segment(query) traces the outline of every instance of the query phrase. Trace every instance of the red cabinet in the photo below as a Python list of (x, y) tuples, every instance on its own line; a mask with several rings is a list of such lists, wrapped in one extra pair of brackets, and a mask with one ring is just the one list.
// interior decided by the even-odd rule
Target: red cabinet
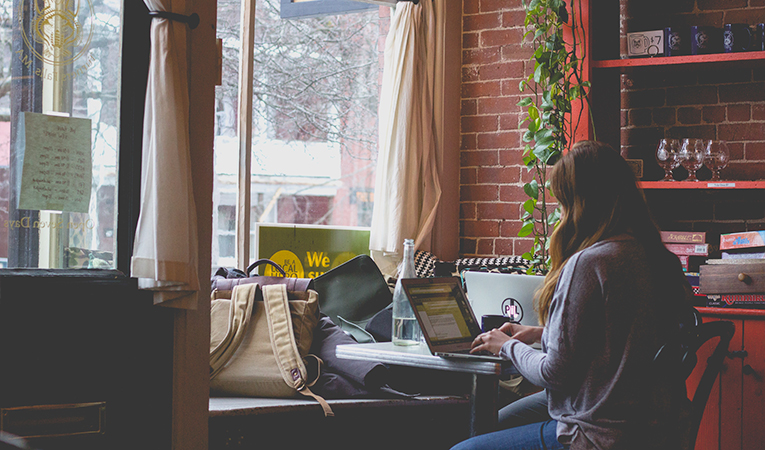
[[(736, 328), (723, 369), (711, 392), (698, 435), (696, 450), (708, 449), (721, 450), (765, 450), (765, 310), (724, 309), (718, 308), (699, 308), (705, 322), (719, 320), (728, 320), (733, 322)], [(689, 395), (693, 392), (705, 366), (700, 362), (689, 378), (688, 383)], [(716, 342), (710, 342), (699, 351), (699, 361), (704, 361), (711, 352)]]

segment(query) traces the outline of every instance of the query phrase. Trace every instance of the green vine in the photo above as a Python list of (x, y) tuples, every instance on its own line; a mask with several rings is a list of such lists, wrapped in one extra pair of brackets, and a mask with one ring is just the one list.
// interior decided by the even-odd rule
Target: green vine
[[(575, 133), (581, 120), (581, 113), (574, 117), (572, 105), (575, 101), (586, 102), (590, 83), (582, 78), (584, 56), (584, 30), (576, 10), (576, 0), (572, 0), (570, 15), (564, 0), (532, 0), (528, 3), (524, 0), (523, 5), (526, 11), (524, 42), (529, 40), (534, 50), (532, 58), (534, 70), (519, 86), (521, 93), (529, 89), (532, 95), (522, 98), (518, 105), (527, 109), (520, 126), (525, 127), (523, 161), (528, 171), (533, 172), (534, 178), (522, 187), (529, 198), (523, 203), (523, 225), (517, 236), (523, 237), (534, 236), (533, 250), (522, 254), (523, 258), (530, 262), (528, 273), (547, 273), (549, 265), (549, 237), (560, 218), (560, 209), (548, 210), (548, 202), (552, 197), (547, 171), (573, 143)], [(570, 42), (566, 42), (564, 35), (569, 36)], [(590, 110), (580, 107), (579, 111)]]

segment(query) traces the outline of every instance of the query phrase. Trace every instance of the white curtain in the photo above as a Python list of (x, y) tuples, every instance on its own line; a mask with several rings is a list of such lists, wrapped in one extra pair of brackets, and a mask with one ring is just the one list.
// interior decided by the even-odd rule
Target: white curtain
[(437, 22), (443, 20), (444, 0), (423, 0), (418, 4), (400, 2), (395, 8), (385, 46), (383, 75), (379, 109), (379, 150), (376, 175), (375, 196), (370, 241), (371, 254), (384, 274), (393, 276), (402, 253), (404, 239), (415, 239), (415, 249), (429, 250), (431, 233), (441, 193), (437, 162), (437, 145), (434, 114), (434, 105), (437, 63), (440, 59), (437, 30), (442, 29)]
[[(154, 303), (185, 308), (196, 308), (196, 292), (199, 288), (197, 256), (197, 241), (196, 216), (191, 178), (188, 123), (189, 97), (187, 81), (186, 24), (155, 17), (151, 26), (151, 54), (144, 119), (141, 194), (141, 207), (131, 263), (131, 276), (138, 278), (140, 287), (154, 291)], [(150, 11), (184, 12), (185, 0), (143, 0)]]

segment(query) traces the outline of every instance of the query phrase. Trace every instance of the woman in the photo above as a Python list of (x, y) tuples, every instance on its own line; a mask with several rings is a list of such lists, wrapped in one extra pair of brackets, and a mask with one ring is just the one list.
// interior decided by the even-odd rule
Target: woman
[[(538, 414), (539, 422), (476, 437), (459, 444), (453, 449), (618, 449), (677, 448), (680, 413), (688, 407), (683, 381), (652, 367), (652, 359), (661, 345), (678, 337), (682, 316), (689, 313), (689, 289), (678, 259), (665, 248), (630, 167), (609, 145), (591, 141), (578, 142), (554, 167), (551, 176), (551, 188), (562, 210), (561, 220), (550, 239), (551, 268), (537, 297), (539, 320), (545, 327), (531, 327), (509, 324), (479, 335), (473, 343), (473, 352), (488, 351), (511, 360), (520, 373), (532, 383), (545, 389), (548, 421)], [(540, 404), (539, 394), (521, 402)], [(542, 340), (542, 352), (527, 345)]]

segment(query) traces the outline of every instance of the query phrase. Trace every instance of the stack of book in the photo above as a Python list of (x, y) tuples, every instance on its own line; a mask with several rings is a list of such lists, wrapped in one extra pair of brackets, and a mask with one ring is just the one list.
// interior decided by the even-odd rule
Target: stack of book
[(709, 246), (706, 242), (706, 232), (670, 231), (661, 231), (661, 237), (667, 249), (676, 255), (680, 260), (687, 279), (691, 286), (696, 297), (694, 304), (696, 306), (706, 306), (707, 300), (706, 295), (699, 293), (700, 282), (698, 268), (702, 264), (709, 253)]
[[(722, 234), (720, 238), (721, 259), (708, 259), (706, 264), (757, 264), (761, 265), (765, 264), (765, 231), (749, 231), (736, 233)], [(708, 295), (707, 306), (716, 307), (740, 307), (758, 309), (765, 308), (765, 294), (761, 293), (741, 294)], [(753, 269), (760, 272), (760, 269)]]
[[(698, 267), (709, 254), (709, 246), (706, 242), (706, 232), (672, 231), (661, 231), (661, 238), (668, 250), (678, 256), (683, 267), (683, 270), (687, 272), (698, 272)], [(694, 258), (699, 257), (700, 259)]]

